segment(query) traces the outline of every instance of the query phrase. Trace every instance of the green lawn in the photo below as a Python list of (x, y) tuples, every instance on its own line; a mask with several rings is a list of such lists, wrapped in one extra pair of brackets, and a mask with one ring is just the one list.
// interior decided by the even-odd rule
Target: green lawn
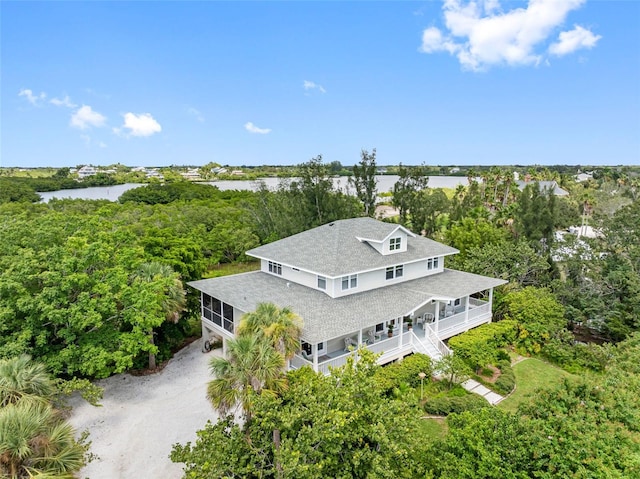
[(527, 400), (527, 396), (537, 389), (544, 387), (551, 387), (559, 382), (565, 377), (570, 377), (571, 374), (559, 368), (537, 359), (529, 358), (520, 362), (513, 367), (516, 379), (516, 389), (513, 394), (497, 405), (501, 408), (508, 411), (515, 411), (519, 404)]
[(448, 429), (444, 418), (419, 418), (415, 427), (419, 428), (424, 435), (423, 437), (426, 437), (433, 441), (443, 438), (445, 436)]

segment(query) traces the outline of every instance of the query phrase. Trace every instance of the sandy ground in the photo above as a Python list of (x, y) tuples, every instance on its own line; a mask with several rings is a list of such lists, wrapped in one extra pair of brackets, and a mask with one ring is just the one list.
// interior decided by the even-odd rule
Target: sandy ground
[(94, 407), (75, 396), (69, 401), (73, 409), (70, 421), (78, 431), (88, 430), (90, 434), (91, 452), (100, 457), (84, 467), (79, 477), (94, 479), (178, 479), (182, 477), (182, 465), (172, 463), (168, 456), (174, 443), (183, 443), (196, 440), (196, 431), (203, 428), (208, 419), (215, 421), (217, 417), (206, 397), (206, 386), (211, 377), (208, 368), (208, 362), (213, 356), (222, 354), (220, 348), (204, 355), (201, 351), (200, 341), (196, 341), (177, 353), (161, 372), (147, 376), (134, 376), (123, 374), (99, 381), (98, 385), (105, 389), (101, 407)]

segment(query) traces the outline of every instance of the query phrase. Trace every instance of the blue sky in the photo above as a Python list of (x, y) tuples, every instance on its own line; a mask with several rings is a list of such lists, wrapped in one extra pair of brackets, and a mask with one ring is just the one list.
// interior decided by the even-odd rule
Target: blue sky
[(201, 165), (211, 161), (230, 165), (299, 164), (321, 154), (325, 162), (339, 161), (348, 166), (358, 161), (361, 149), (377, 149), (377, 164), (477, 165), (482, 164), (640, 164), (640, 1), (589, 0), (353, 2), (17, 2), (1, 1), (1, 166), (60, 166), (125, 164), (130, 166)]

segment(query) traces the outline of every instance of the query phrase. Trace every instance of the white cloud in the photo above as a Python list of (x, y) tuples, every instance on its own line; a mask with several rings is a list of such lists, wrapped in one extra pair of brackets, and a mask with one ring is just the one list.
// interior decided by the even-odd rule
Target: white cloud
[(93, 110), (89, 105), (84, 105), (72, 114), (70, 124), (72, 126), (83, 130), (92, 127), (103, 127), (106, 121), (105, 116)]
[(70, 98), (67, 94), (65, 97), (61, 99), (57, 98), (51, 98), (50, 103), (56, 106), (63, 106), (69, 108), (75, 108), (78, 106), (77, 105), (71, 102)]
[(320, 85), (312, 81), (304, 80), (303, 85), (304, 90), (309, 91), (307, 90), (312, 90), (316, 89), (322, 93), (326, 93), (326, 90)]
[(17, 96), (25, 96), (28, 102), (35, 106), (39, 106), (40, 103), (43, 102), (46, 97), (46, 93), (42, 92), (38, 95), (33, 93), (33, 91), (29, 89), (21, 89)]
[(444, 51), (456, 56), (464, 69), (477, 70), (485, 70), (494, 65), (538, 65), (544, 57), (538, 50), (541, 44), (547, 41), (554, 30), (561, 26), (569, 13), (583, 5), (586, 0), (529, 0), (526, 7), (503, 11), (498, 0), (471, 1), (459, 0), (445, 0), (443, 7), (444, 22), (447, 31), (443, 33), (439, 28), (432, 26), (424, 30), (420, 50), (425, 53)]
[(107, 146), (104, 142), (100, 141), (98, 144), (99, 147), (102, 148), (107, 148)]
[(271, 129), (265, 128), (260, 128), (256, 126), (251, 122), (247, 122), (244, 126), (246, 130), (250, 132), (250, 133), (263, 134), (267, 134), (271, 132)]
[(573, 30), (559, 33), (559, 41), (552, 44), (549, 48), (550, 53), (557, 56), (562, 56), (573, 52), (581, 48), (585, 48), (589, 49), (593, 48), (602, 37), (599, 35), (595, 35), (589, 30), (577, 25), (575, 25)]
[(199, 122), (203, 122), (206, 120), (205, 119), (201, 112), (195, 108), (191, 107), (190, 106), (187, 110), (188, 114), (195, 117)]
[[(124, 125), (121, 127), (128, 129), (131, 136), (146, 137), (162, 131), (161, 125), (148, 113), (136, 114), (129, 112), (124, 115)], [(114, 133), (119, 133), (122, 129), (114, 129)]]

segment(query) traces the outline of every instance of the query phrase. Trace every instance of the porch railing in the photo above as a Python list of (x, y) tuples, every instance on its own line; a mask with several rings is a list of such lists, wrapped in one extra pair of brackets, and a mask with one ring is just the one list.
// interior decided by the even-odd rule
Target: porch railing
[(446, 318), (442, 318), (438, 323), (438, 336), (445, 339), (468, 329), (479, 325), (485, 322), (491, 318), (491, 306), (488, 302), (475, 307), (471, 307), (468, 312), (468, 318), (465, 312), (459, 313)]
[(431, 343), (437, 350), (442, 357), (449, 355), (451, 352), (450, 350), (438, 336), (435, 331), (431, 327), (431, 326), (425, 323), (425, 338), (429, 340)]

